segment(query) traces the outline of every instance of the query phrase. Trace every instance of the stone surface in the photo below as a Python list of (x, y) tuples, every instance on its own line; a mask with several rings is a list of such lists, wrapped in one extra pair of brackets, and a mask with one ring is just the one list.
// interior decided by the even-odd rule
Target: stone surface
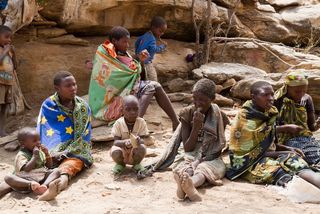
[(190, 101), (188, 100), (192, 99), (192, 94), (190, 93), (168, 93), (168, 96), (171, 102), (181, 102)]
[(216, 94), (216, 97), (214, 101), (213, 102), (217, 104), (219, 106), (225, 106), (232, 107), (234, 103), (235, 102), (231, 99), (223, 96), (219, 94)]
[(222, 90), (226, 90), (231, 88), (232, 87), (236, 84), (236, 80), (232, 78), (227, 80), (222, 84), (223, 89), (222, 87)]
[(50, 44), (70, 45), (73, 45), (88, 46), (89, 44), (90, 43), (86, 40), (79, 38), (74, 37), (76, 36), (70, 35), (64, 35), (59, 37), (47, 39), (46, 42)]
[(262, 77), (268, 75), (263, 70), (249, 66), (241, 64), (233, 63), (215, 63), (214, 62), (204, 65), (203, 65), (199, 68), (192, 71), (195, 77), (195, 78), (199, 79), (205, 76), (212, 80), (217, 84), (221, 84), (228, 80), (232, 78), (238, 81), (242, 79), (244, 79), (249, 76)]
[(184, 80), (180, 78), (175, 78), (177, 79), (174, 79), (170, 81), (169, 80), (168, 86), (168, 90), (169, 88), (170, 92), (179, 92), (184, 90), (186, 86), (185, 82)]
[(222, 56), (221, 54), (224, 44), (216, 44), (212, 49), (212, 60), (217, 61), (231, 63), (236, 63), (245, 64), (253, 67), (258, 68), (269, 73), (278, 73), (283, 72), (290, 68), (290, 67), (308, 69), (320, 69), (320, 57), (295, 51), (293, 48), (287, 46), (275, 44), (267, 43), (261, 43), (260, 45), (249, 40), (248, 42), (237, 41), (227, 42), (225, 50)]
[(8, 151), (12, 152), (17, 150), (20, 146), (19, 142), (16, 140), (14, 141), (13, 141), (5, 145), (4, 148), (7, 152)]
[(111, 141), (113, 140), (113, 136), (111, 135), (111, 131), (112, 127), (105, 126), (102, 126), (92, 129), (92, 133), (91, 140), (94, 142), (104, 142)]
[(67, 31), (65, 29), (61, 28), (41, 28), (37, 30), (37, 34), (39, 37), (48, 38), (52, 38), (61, 36), (67, 34)]

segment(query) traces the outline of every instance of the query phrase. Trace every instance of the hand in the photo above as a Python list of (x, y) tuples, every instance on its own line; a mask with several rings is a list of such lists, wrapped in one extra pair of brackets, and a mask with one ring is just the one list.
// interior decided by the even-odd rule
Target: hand
[(297, 134), (304, 129), (303, 128), (303, 127), (293, 124), (289, 124), (287, 125), (286, 126), (286, 131), (292, 134)]
[(40, 151), (38, 147), (34, 147), (33, 152), (33, 156), (38, 157), (39, 157), (39, 153)]
[(317, 130), (318, 129), (320, 128), (320, 117), (318, 117), (315, 122), (315, 126)]
[(131, 140), (129, 140), (125, 142), (125, 146), (127, 149), (131, 149), (133, 147), (130, 141)]
[(168, 46), (167, 42), (166, 42), (161, 39), (159, 39), (160, 43), (166, 46)]
[(12, 47), (10, 44), (6, 44), (8, 45), (4, 45), (4, 52), (7, 52), (5, 53), (9, 52)]
[(205, 115), (201, 113), (201, 109), (199, 108), (194, 112), (193, 117), (193, 126), (200, 129), (202, 126), (204, 121)]
[(143, 62), (149, 57), (149, 52), (145, 49), (141, 51), (138, 56), (140, 61)]
[(49, 152), (47, 148), (42, 144), (40, 144), (39, 147), (39, 149), (45, 153), (47, 156), (49, 153)]

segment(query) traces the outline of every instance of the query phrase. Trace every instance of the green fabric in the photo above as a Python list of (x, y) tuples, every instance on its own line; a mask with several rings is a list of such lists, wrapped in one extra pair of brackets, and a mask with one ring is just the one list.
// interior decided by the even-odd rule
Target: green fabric
[(109, 45), (103, 44), (99, 46), (93, 61), (93, 68), (90, 82), (89, 93), (89, 104), (92, 110), (93, 114), (95, 118), (109, 122), (113, 122), (120, 117), (122, 113), (121, 109), (122, 105), (122, 98), (127, 95), (131, 93), (136, 82), (139, 79), (141, 71), (141, 65), (136, 60), (137, 70), (132, 70), (130, 69), (116, 58), (111, 56), (109, 53), (108, 48), (110, 48), (111, 42)]

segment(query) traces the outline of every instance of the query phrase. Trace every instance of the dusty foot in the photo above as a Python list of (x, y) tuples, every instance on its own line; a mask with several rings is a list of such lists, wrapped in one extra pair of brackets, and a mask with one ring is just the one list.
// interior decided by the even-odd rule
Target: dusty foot
[(69, 179), (67, 175), (61, 175), (60, 179), (57, 180), (59, 180), (58, 187), (58, 191), (59, 193), (65, 189), (66, 189), (68, 185)]
[(32, 181), (31, 184), (31, 189), (35, 194), (40, 195), (41, 195), (47, 191), (47, 187), (44, 185), (40, 185), (39, 183)]
[(180, 199), (184, 199), (186, 194), (185, 193), (182, 189), (181, 184), (182, 180), (180, 178), (178, 173), (177, 172), (173, 172), (174, 174), (174, 178), (177, 184), (177, 189), (176, 193), (178, 198)]
[(220, 180), (215, 180), (213, 184), (215, 186), (222, 186), (223, 184), (222, 180), (218, 179)]
[(200, 201), (202, 200), (198, 192), (194, 186), (191, 178), (188, 173), (183, 173), (181, 185), (182, 189), (186, 194), (191, 201)]
[(52, 200), (57, 196), (59, 192), (58, 191), (58, 186), (60, 182), (60, 179), (57, 179), (53, 181), (49, 184), (49, 187), (45, 193), (40, 196), (38, 200), (41, 201), (48, 201)]

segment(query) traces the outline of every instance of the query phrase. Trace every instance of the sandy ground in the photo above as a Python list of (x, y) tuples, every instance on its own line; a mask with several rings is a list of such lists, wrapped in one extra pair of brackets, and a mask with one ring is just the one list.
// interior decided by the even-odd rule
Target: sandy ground
[[(231, 182), (224, 178), (224, 185), (220, 187), (211, 187), (201, 188), (200, 191), (203, 201), (197, 203), (193, 203), (189, 201), (180, 201), (175, 197), (176, 186), (171, 171), (156, 173), (152, 176), (141, 181), (136, 179), (135, 175), (129, 168), (123, 176), (119, 179), (115, 180), (110, 170), (114, 165), (109, 155), (110, 143), (100, 143), (95, 145), (93, 150), (95, 163), (90, 169), (86, 170), (73, 179), (69, 187), (58, 195), (55, 200), (48, 202), (44, 202), (38, 201), (36, 196), (32, 194), (23, 195), (13, 192), (8, 194), (0, 200), (1, 213), (96, 213), (186, 213), (306, 213), (319, 213), (319, 205), (311, 204), (299, 204), (291, 202), (283, 196), (264, 186), (250, 184), (243, 181)], [(154, 104), (148, 109), (147, 119), (150, 130), (155, 132), (154, 136), (157, 140), (156, 145), (148, 149), (158, 154), (162, 151), (171, 135), (170, 129), (171, 125), (168, 119), (164, 114), (159, 107)], [(12, 164), (16, 153), (6, 151), (0, 147), (0, 181), (7, 174), (12, 172), (13, 168)], [(29, 123), (33, 123), (32, 117), (36, 111), (33, 111), (15, 120), (11, 119), (11, 127), (19, 121), (19, 119), (28, 119)], [(145, 159), (144, 163), (151, 162), (160, 156)], [(179, 104), (175, 103), (175, 107), (177, 111), (183, 107)]]

